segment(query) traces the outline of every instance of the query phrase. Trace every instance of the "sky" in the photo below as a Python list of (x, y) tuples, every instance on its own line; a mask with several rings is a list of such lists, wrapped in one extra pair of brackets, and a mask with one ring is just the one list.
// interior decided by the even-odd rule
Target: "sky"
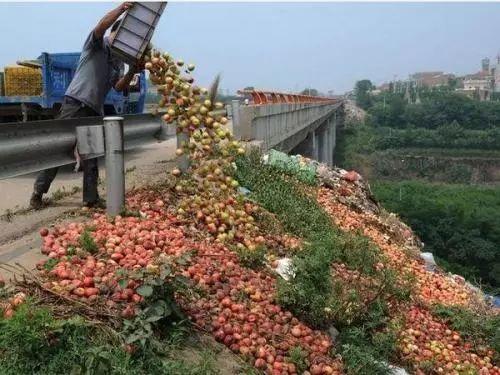
[[(440, 70), (457, 74), (478, 72), (482, 57), (489, 57), (493, 63), (500, 50), (500, 3), (234, 3), (203, 3), (169, 2), (152, 39), (155, 46), (196, 65), (195, 77), (201, 85), (207, 85), (218, 72), (222, 74), (221, 88), (232, 93), (247, 86), (278, 91), (299, 91), (306, 87), (312, 87), (324, 92), (331, 90), (337, 94), (351, 90), (356, 80), (367, 78), (378, 84), (388, 80), (408, 78), (408, 74), (418, 71)], [(17, 60), (37, 57), (42, 52), (79, 52), (86, 37), (104, 14), (119, 3), (77, 3), (0, 3), (0, 68)]]

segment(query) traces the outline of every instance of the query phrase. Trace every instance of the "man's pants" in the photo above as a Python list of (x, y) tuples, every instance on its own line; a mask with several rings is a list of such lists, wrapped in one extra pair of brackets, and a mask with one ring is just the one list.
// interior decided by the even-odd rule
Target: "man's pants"
[[(98, 165), (97, 158), (94, 159), (82, 160), (83, 178), (83, 201), (87, 203), (97, 202), (98, 198), (97, 183), (98, 185)], [(86, 117), (99, 116), (92, 108), (73, 102), (69, 102), (65, 99), (57, 119), (62, 119)], [(34, 184), (34, 192), (41, 195), (47, 193), (58, 171), (58, 167), (53, 168), (41, 171), (37, 177)]]

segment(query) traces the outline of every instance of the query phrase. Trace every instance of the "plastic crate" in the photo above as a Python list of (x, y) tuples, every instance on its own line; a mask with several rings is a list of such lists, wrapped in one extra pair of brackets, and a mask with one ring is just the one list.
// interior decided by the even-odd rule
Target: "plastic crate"
[(4, 83), (4, 73), (2, 72), (0, 72), (0, 96), (5, 96)]
[(145, 52), (154, 32), (156, 26), (168, 2), (135, 2), (133, 7), (128, 10), (122, 20), (117, 30), (116, 35), (111, 44), (112, 50), (126, 62), (130, 64), (134, 64), (141, 59)]
[(5, 96), (38, 96), (42, 94), (42, 69), (19, 66), (4, 67), (4, 84)]

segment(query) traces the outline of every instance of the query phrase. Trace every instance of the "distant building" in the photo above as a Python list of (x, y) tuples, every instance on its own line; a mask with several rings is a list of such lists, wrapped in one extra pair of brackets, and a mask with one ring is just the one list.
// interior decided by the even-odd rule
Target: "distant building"
[(484, 72), (488, 74), (490, 73), (490, 59), (486, 57), (487, 58), (483, 58), (481, 61), (482, 72)]
[(420, 87), (423, 86), (429, 87), (433, 87), (447, 85), (450, 79), (456, 77), (452, 74), (445, 73), (441, 71), (432, 71), (430, 72), (418, 72), (410, 75), (410, 81), (411, 81)]
[(484, 78), (465, 78), (463, 81), (463, 89), (466, 90), (472, 90), (476, 89), (483, 90), (491, 90), (492, 86), (492, 80), (490, 76), (488, 76)]
[(392, 87), (391, 83), (384, 83), (378, 87), (378, 90), (383, 91), (388, 91), (392, 90), (393, 85)]
[(497, 57), (497, 62), (495, 67), (493, 69), (492, 67), (493, 83), (493, 91), (496, 92), (500, 92), (500, 55), (498, 56)]
[(483, 101), (484, 100), (490, 100), (492, 91), (494, 91), (496, 86), (495, 82), (500, 83), (497, 76), (497, 72), (500, 72), (498, 68), (499, 63), (497, 58), (497, 67), (494, 68), (490, 67), (490, 62), (489, 58), (483, 58), (481, 61), (481, 71), (473, 74), (469, 74), (458, 78), (462, 83), (461, 87), (456, 89), (457, 92), (464, 94), (472, 98)]

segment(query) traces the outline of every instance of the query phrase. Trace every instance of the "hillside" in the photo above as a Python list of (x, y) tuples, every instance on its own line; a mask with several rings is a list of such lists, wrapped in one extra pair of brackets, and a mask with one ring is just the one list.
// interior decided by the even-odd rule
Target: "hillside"
[[(318, 166), (315, 179), (307, 184), (300, 182), (301, 173), (286, 173), (278, 167), (263, 164), (256, 154), (238, 158), (234, 177), (251, 192), (242, 202), (255, 227), (258, 247), (232, 246), (233, 241), (220, 241), (203, 226), (180, 214), (178, 205), (186, 194), (173, 188), (176, 181), (130, 193), (127, 198), (128, 215), (111, 219), (99, 212), (92, 213), (87, 221), (41, 231), (48, 260), (39, 265), (40, 271), (17, 284), (10, 293), (23, 292), (11, 298), (0, 324), (1, 373), (30, 373), (35, 369), (57, 373), (54, 362), (70, 357), (81, 371), (92, 367), (75, 352), (82, 349), (78, 341), (97, 351), (94, 335), (107, 332), (97, 347), (113, 349), (105, 360), (94, 359), (91, 366), (100, 366), (108, 373), (134, 372), (167, 371), (166, 354), (158, 348), (166, 347), (173, 322), (178, 321), (177, 314), (188, 316), (195, 328), (209, 333), (258, 369), (277, 374), (311, 373), (315, 374), (346, 373), (367, 374), (386, 373), (388, 361), (418, 373), (498, 373), (498, 319), (480, 294), (467, 286), (461, 278), (447, 275), (438, 269), (429, 272), (419, 254), (419, 242), (409, 228), (374, 202), (368, 187), (356, 173)], [(41, 315), (52, 323), (41, 324)], [(287, 273), (282, 267), (289, 262), (291, 266)], [(15, 336), (24, 338), (14, 345)]]

